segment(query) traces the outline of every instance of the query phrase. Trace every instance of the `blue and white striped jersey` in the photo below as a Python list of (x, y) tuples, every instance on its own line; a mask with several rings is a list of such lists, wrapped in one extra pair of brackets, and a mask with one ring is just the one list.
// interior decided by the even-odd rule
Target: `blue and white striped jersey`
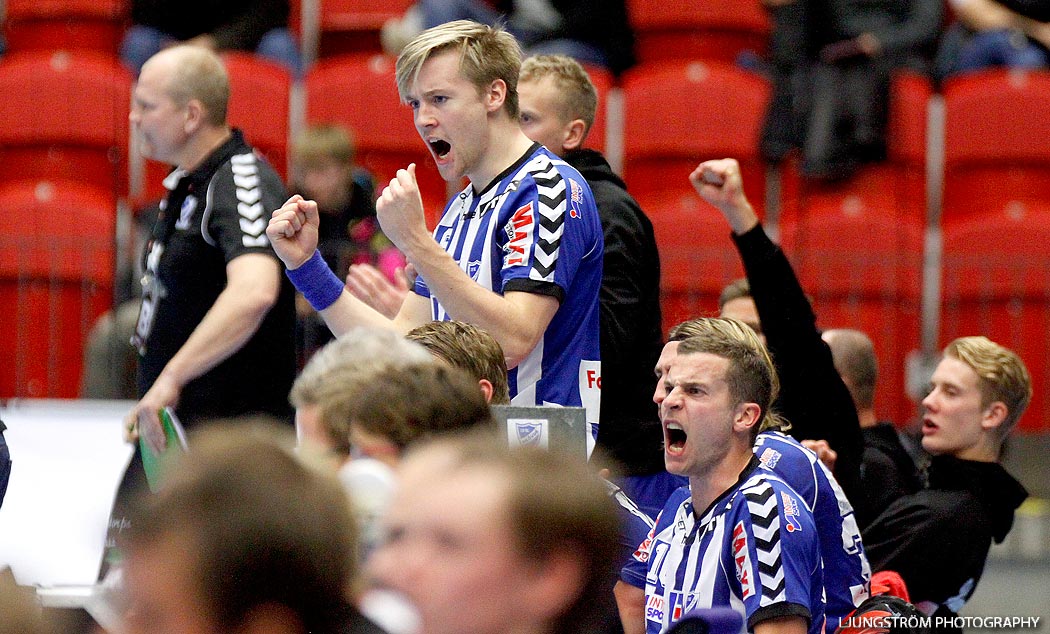
[(818, 540), (811, 512), (788, 485), (754, 457), (735, 484), (698, 515), (693, 506), (689, 487), (681, 487), (670, 497), (648, 538), (641, 544), (632, 559), (620, 574), (624, 582), (645, 589), (646, 634), (658, 634), (695, 608), (731, 607), (744, 616), (745, 629), (752, 632), (757, 623), (783, 616), (801, 616), (809, 621), (808, 634), (822, 634), (824, 626), (823, 578)]
[(793, 488), (812, 511), (820, 540), (821, 553), (824, 565), (824, 582), (827, 605), (827, 632), (834, 632), (841, 620), (869, 596), (871, 571), (861, 540), (860, 532), (851, 506), (834, 477), (813, 452), (802, 446), (796, 439), (779, 432), (763, 432), (758, 435), (754, 450), (757, 457)]
[[(471, 184), (450, 201), (434, 233), (435, 240), (457, 261), (461, 269), (482, 286), (501, 294), (518, 291), (551, 295), (561, 303), (538, 346), (508, 375), (513, 405), (539, 405), (584, 406), (596, 433), (600, 397), (599, 290), (602, 276), (603, 234), (593, 196), (584, 178), (574, 169), (536, 143), (527, 153), (477, 194)], [(431, 292), (424, 279), (418, 277), (413, 291), (430, 300), (434, 320), (455, 319)]]

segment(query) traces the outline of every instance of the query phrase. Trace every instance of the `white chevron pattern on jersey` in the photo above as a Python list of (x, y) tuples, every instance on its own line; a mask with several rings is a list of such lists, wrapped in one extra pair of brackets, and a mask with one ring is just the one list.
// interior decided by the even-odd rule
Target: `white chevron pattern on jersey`
[(251, 153), (233, 155), (230, 160), (238, 205), (239, 223), (242, 233), (242, 242), (245, 247), (261, 247), (268, 245), (268, 239), (265, 233), (267, 219), (263, 216), (264, 210), (261, 200), (262, 194), (255, 155)]
[(754, 486), (742, 490), (748, 506), (759, 564), (759, 579), (762, 590), (760, 605), (765, 606), (785, 600), (785, 579), (781, 560), (780, 527), (777, 496), (773, 488), (767, 482), (761, 482)]

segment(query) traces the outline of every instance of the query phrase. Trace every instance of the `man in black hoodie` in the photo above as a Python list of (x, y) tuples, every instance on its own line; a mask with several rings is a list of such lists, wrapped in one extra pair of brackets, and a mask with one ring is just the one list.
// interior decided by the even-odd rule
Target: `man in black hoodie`
[(1015, 510), (1027, 496), (1026, 489), (999, 465), (1003, 444), (1033, 396), (1030, 376), (1022, 360), (1013, 352), (983, 337), (963, 337), (950, 343), (932, 377), (929, 395), (923, 401), (922, 446), (933, 456), (928, 471), (928, 487), (892, 503), (863, 533), (865, 548), (873, 570), (894, 570), (903, 576), (914, 604), (927, 615), (953, 617), (971, 596), (982, 573), (992, 539), (1000, 543), (1010, 530)]
[(598, 444), (602, 459), (611, 459), (624, 479), (624, 488), (643, 510), (655, 517), (672, 491), (685, 481), (665, 473), (663, 460), (662, 429), (651, 401), (652, 373), (663, 345), (659, 296), (659, 260), (652, 224), (599, 151), (581, 148), (596, 114), (597, 94), (587, 74), (575, 60), (564, 56), (542, 55), (524, 60), (518, 84), (522, 131), (564, 159), (584, 176), (593, 191), (603, 228), (605, 248), (600, 303), (601, 318), (602, 398)]

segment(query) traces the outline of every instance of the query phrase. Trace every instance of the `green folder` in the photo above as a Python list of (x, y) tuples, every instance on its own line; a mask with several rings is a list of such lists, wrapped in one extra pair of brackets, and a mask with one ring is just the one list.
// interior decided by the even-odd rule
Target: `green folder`
[(153, 451), (145, 440), (145, 435), (140, 433), (139, 444), (143, 465), (148, 484), (151, 491), (156, 491), (162, 482), (165, 471), (173, 459), (186, 451), (187, 447), (184, 430), (171, 408), (167, 407), (162, 409), (158, 413), (166, 440), (166, 448), (159, 453)]

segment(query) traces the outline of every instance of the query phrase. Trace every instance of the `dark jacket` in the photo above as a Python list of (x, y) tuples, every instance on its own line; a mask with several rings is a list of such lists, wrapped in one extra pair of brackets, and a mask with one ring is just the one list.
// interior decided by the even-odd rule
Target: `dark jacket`
[(207, 0), (132, 0), (132, 20), (134, 24), (152, 27), (179, 40), (185, 40), (207, 33), (214, 37), (219, 50), (255, 50), (264, 34), (272, 29), (287, 26), (289, 14), (289, 0), (225, 0), (218, 2)]
[(929, 480), (928, 488), (900, 499), (889, 506), (863, 533), (865, 548), (873, 571), (890, 570), (898, 572), (906, 582), (912, 602), (917, 605), (927, 602), (940, 613), (956, 613), (972, 594), (981, 576), (992, 540), (1002, 542), (1012, 526), (1014, 511), (1028, 495), (1024, 487), (998, 464), (963, 460), (947, 456), (937, 456), (932, 459), (928, 472)]
[(644, 475), (664, 470), (662, 446), (663, 435), (652, 396), (655, 381), (653, 371), (662, 347), (659, 256), (651, 222), (600, 153), (585, 149), (566, 152), (563, 158), (581, 173), (592, 189), (603, 228), (605, 249), (600, 293), (602, 381), (602, 395), (598, 445), (623, 466), (625, 475)]
[(816, 317), (789, 262), (781, 249), (772, 242), (760, 224), (751, 230), (733, 238), (741, 257), (768, 346), (780, 380), (780, 395), (773, 407), (792, 424), (789, 434), (798, 440), (823, 439), (838, 453), (834, 474), (853, 507), (860, 523), (864, 525), (868, 512), (867, 498), (860, 485), (859, 468), (864, 447), (856, 410), (850, 394), (834, 366), (831, 352), (816, 326)]
[[(863, 490), (867, 493), (869, 508), (872, 516), (877, 516), (893, 502), (906, 495), (913, 494), (921, 489), (921, 482), (917, 466), (903, 446), (896, 428), (890, 422), (880, 422), (874, 426), (860, 430), (864, 440), (864, 450), (860, 470), (860, 479)], [(860, 529), (866, 528), (867, 524), (861, 524)]]

